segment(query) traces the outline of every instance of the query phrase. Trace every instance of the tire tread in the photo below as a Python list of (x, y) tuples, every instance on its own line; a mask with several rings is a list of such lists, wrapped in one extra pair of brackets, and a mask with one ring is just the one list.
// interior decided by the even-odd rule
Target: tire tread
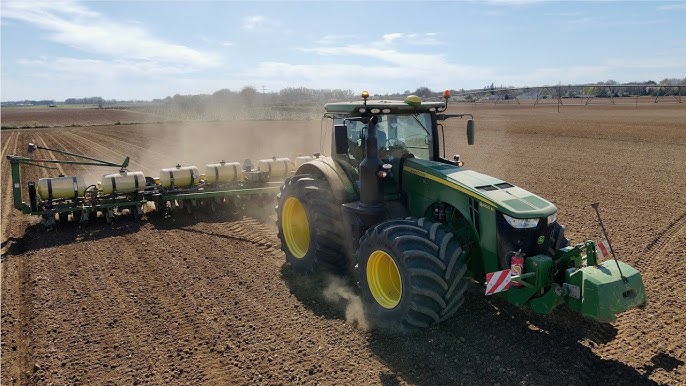
[(376, 303), (369, 289), (362, 286), (364, 300), (373, 323), (380, 328), (409, 332), (428, 327), (453, 316), (464, 302), (464, 295), (468, 285), (464, 276), (467, 270), (465, 259), (466, 255), (452, 232), (443, 224), (424, 218), (407, 218), (390, 220), (377, 225), (367, 231), (360, 241), (360, 246), (356, 255), (358, 262), (357, 269), (359, 278), (366, 283), (366, 267), (366, 262), (369, 256), (374, 250), (383, 249), (392, 256), (401, 271), (403, 286), (409, 285), (408, 290), (404, 289), (400, 304), (391, 310), (383, 309)]
[[(340, 205), (335, 201), (333, 193), (326, 182), (317, 176), (307, 175), (297, 175), (286, 179), (277, 198), (277, 205), (275, 209), (277, 214), (277, 220), (278, 236), (281, 241), (281, 248), (285, 253), (287, 259), (296, 270), (313, 272), (322, 270), (339, 273), (348, 266), (348, 258), (344, 247), (343, 226), (340, 220), (341, 214)], [(282, 203), (285, 199), (284, 195), (296, 197), (305, 208), (310, 226), (310, 250), (303, 259), (294, 259), (288, 250), (281, 227), (281, 211)]]

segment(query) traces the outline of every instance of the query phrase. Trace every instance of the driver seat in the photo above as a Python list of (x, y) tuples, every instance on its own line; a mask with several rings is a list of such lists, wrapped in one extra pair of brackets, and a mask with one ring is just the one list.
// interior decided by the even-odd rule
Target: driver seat
[(386, 133), (378, 128), (376, 128), (377, 140), (377, 144), (379, 149), (381, 149), (386, 147), (387, 139)]

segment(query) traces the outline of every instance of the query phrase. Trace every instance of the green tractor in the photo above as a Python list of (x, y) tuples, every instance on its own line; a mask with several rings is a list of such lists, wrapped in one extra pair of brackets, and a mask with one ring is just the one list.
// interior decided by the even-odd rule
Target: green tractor
[(368, 101), (368, 92), (363, 92), (361, 102), (326, 103), (324, 119), (330, 119), (333, 131), (330, 157), (321, 156), (303, 165), (282, 186), (276, 209), (278, 230), (287, 262), (297, 271), (305, 273), (355, 271), (366, 315), (374, 327), (406, 332), (428, 327), (452, 317), (464, 301), (464, 295), (470, 280), (486, 284), (486, 294), (497, 293), (516, 306), (527, 306), (537, 312), (549, 313), (561, 303), (587, 317), (604, 322), (614, 321), (616, 314), (646, 303), (645, 289), (639, 271), (617, 260), (598, 263), (595, 244), (591, 240), (571, 247), (564, 235), (564, 227), (557, 222), (557, 209), (552, 203), (510, 183), (465, 168), (457, 155), (451, 160), (440, 157), (438, 140), (443, 133), (442, 121), (451, 118), (467, 118), (467, 138), (470, 145), (474, 142), (474, 122), (471, 114), (446, 114), (450, 93), (444, 92), (445, 102), (423, 102), (416, 96), (410, 96), (404, 101)]

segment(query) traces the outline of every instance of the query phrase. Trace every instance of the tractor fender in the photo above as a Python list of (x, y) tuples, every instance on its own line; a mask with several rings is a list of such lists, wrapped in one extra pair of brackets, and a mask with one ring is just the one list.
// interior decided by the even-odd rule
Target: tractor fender
[(305, 174), (314, 174), (323, 176), (327, 181), (337, 201), (343, 203), (352, 201), (356, 199), (356, 194), (351, 182), (343, 170), (336, 163), (331, 157), (319, 157), (319, 158), (306, 162), (297, 169), (296, 175)]

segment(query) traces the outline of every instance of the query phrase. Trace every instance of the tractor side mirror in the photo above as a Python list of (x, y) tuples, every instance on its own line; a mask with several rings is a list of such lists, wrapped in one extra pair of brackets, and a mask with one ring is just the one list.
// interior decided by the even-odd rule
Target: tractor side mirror
[(474, 144), (475, 126), (473, 119), (469, 119), (467, 122), (467, 135), (468, 145), (472, 145)]
[(347, 154), (349, 149), (348, 145), (347, 126), (343, 124), (341, 125), (334, 125), (334, 137), (336, 150), (336, 154)]

